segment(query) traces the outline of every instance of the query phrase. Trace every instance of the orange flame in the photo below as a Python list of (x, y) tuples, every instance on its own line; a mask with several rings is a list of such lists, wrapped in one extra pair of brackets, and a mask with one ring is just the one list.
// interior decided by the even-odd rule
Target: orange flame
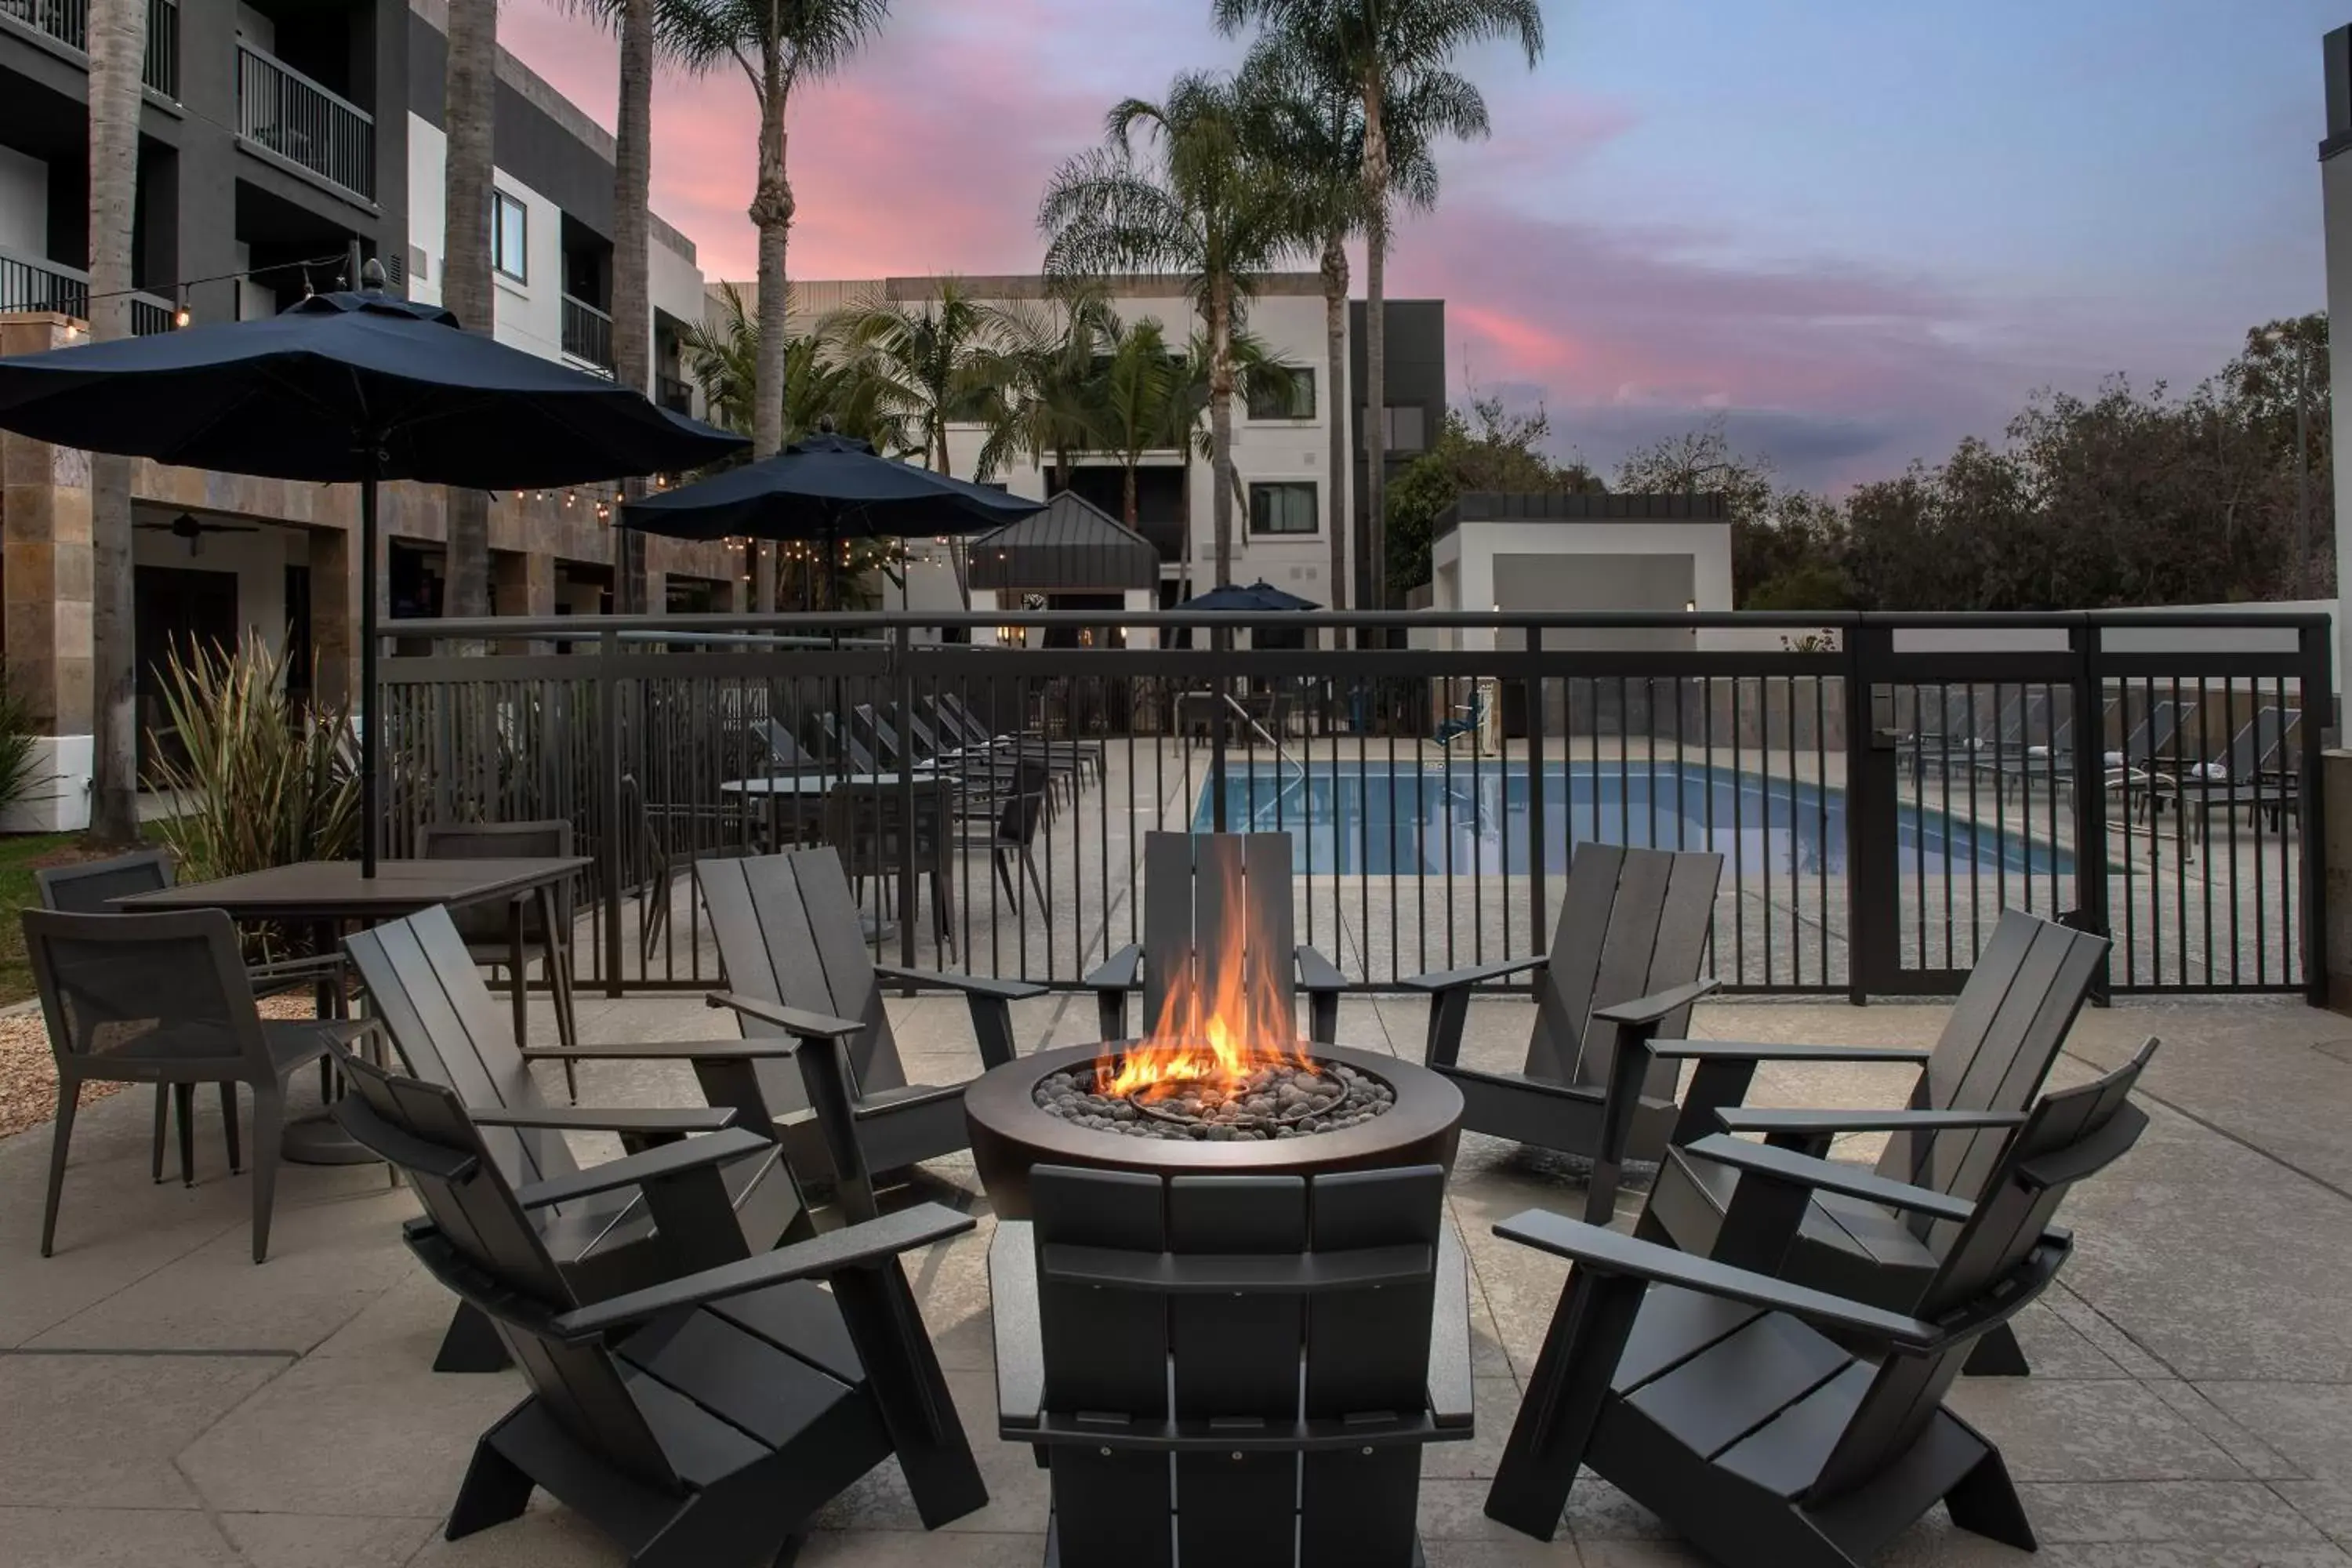
[[(1234, 920), (1215, 950), (1197, 952), (1192, 967), (1171, 976), (1160, 1010), (1146, 1035), (1120, 1054), (1107, 1045), (1097, 1064), (1097, 1093), (1157, 1099), (1192, 1084), (1231, 1091), (1262, 1068), (1307, 1064), (1282, 976), (1294, 955), (1245, 944), (1240, 920)], [(1244, 908), (1238, 886), (1227, 889), (1226, 909), (1238, 912)]]

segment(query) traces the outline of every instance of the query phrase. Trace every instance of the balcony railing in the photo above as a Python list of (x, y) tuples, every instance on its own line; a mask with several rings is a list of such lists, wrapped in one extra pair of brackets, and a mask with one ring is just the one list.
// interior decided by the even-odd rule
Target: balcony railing
[(656, 379), (656, 400), (662, 407), (682, 415), (692, 415), (693, 386), (688, 381), (665, 374), (657, 374)]
[[(28, 258), (0, 249), (0, 312), (52, 311), (87, 321), (89, 311), (89, 284), (88, 272), (59, 263)], [(175, 311), (169, 302), (152, 294), (138, 293), (131, 298), (132, 332), (142, 336), (173, 330)]]
[(562, 353), (608, 375), (614, 371), (612, 324), (610, 314), (568, 294), (562, 297)]
[[(21, 24), (87, 57), (88, 0), (0, 0), (0, 16)], [(149, 0), (147, 44), (142, 73), (144, 86), (168, 98), (177, 100), (178, 13), (173, 0)]]
[(237, 46), (237, 130), (240, 137), (368, 201), (374, 200), (374, 127), (372, 117), (364, 110), (268, 54), (241, 42)]

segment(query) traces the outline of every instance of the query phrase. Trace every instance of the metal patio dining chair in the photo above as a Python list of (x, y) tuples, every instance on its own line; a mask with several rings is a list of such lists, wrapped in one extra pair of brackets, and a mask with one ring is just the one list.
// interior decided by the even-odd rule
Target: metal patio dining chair
[[(518, 1047), (528, 1044), (528, 977), (530, 965), (541, 964), (547, 976), (559, 1040), (567, 1048), (579, 1044), (573, 1002), (571, 946), (572, 900), (568, 884), (555, 889), (555, 930), (548, 930), (535, 891), (501, 903), (451, 910), (452, 921), (477, 963), (508, 973), (514, 1038)], [(509, 823), (425, 824), (420, 830), (417, 851), (422, 858), (487, 859), (570, 857), (575, 853), (572, 824), (566, 819)], [(575, 1103), (578, 1098), (575, 1068), (565, 1061), (566, 1088)]]
[[(50, 1257), (81, 1086), (91, 1081), (183, 1086), (220, 1084), (232, 1165), (238, 1163), (235, 1084), (247, 1085), (253, 1096), (252, 1256), (257, 1264), (267, 1256), (289, 1081), (296, 1071), (367, 1034), (373, 1026), (355, 1020), (265, 1020), (259, 1015), (233, 921), (221, 910), (150, 914), (82, 914), (28, 909), (22, 913), (24, 935), (54, 1055), (58, 1088), (39, 1251)], [(186, 1100), (183, 1102), (183, 1142), (187, 1141)]]

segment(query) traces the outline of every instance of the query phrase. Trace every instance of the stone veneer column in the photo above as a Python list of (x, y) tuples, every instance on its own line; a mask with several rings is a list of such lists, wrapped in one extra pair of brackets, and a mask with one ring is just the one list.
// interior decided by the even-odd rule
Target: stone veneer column
[[(492, 550), (491, 554), (492, 599), (495, 613), (500, 616), (552, 617), (555, 613), (556, 563), (554, 556), (541, 551), (517, 552)], [(530, 654), (549, 652), (551, 645), (522, 639), (496, 643), (494, 651), (509, 654)]]
[[(31, 797), (0, 816), (0, 828), (58, 831), (88, 826), (93, 756), (93, 659), (91, 510), (88, 453), (0, 433), (0, 575), (5, 583), (5, 650), (8, 685), (26, 700), (42, 740)], [(0, 352), (10, 355), (47, 351), (68, 342), (63, 316), (17, 315), (0, 320)]]

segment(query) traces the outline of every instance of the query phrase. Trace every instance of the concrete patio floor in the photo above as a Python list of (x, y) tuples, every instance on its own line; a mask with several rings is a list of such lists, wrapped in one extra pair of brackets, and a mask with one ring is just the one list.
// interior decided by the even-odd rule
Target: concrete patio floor
[[(542, 1500), (523, 1521), (452, 1544), (440, 1526), (477, 1435), (520, 1397), (515, 1377), (435, 1375), (428, 1363), (451, 1304), (398, 1246), (415, 1201), (374, 1167), (286, 1170), (268, 1264), (247, 1262), (247, 1179), (226, 1174), (215, 1106), (200, 1129), (197, 1185), (148, 1182), (148, 1095), (133, 1090), (91, 1106), (79, 1118), (54, 1259), (37, 1256), (47, 1129), (0, 1141), (0, 1567), (278, 1568), (556, 1568), (619, 1563), (595, 1534)], [(2113, 1568), (2352, 1568), (2352, 1020), (2282, 1001), (2196, 1001), (2085, 1013), (2055, 1074), (2064, 1083), (2118, 1062), (2149, 1033), (2165, 1038), (2147, 1085), (2150, 1131), (2126, 1163), (2074, 1194), (2077, 1254), (2053, 1290), (2019, 1321), (2032, 1378), (1964, 1382), (1953, 1404), (2001, 1444), (2051, 1563)], [(1486, 1521), (1482, 1500), (1566, 1268), (1493, 1237), (1493, 1222), (1528, 1205), (1578, 1208), (1581, 1186), (1513, 1147), (1466, 1137), (1449, 1200), (1473, 1263), (1479, 1437), (1429, 1450), (1421, 1509), (1433, 1568), (1549, 1564), (1621, 1568), (1695, 1562), (1643, 1510), (1599, 1482), (1580, 1484), (1560, 1541), (1538, 1544)], [(1025, 1450), (994, 1438), (982, 1198), (967, 1162), (929, 1168), (983, 1217), (981, 1231), (908, 1261), (992, 1501), (939, 1534), (921, 1533), (895, 1467), (887, 1464), (828, 1509), (803, 1561), (813, 1565), (1030, 1565), (1041, 1561), (1046, 1486)], [(1703, 1008), (1699, 1032), (1727, 1037), (1924, 1043), (1940, 1027), (1944, 1008), (1750, 1003)], [(914, 1078), (964, 1077), (977, 1067), (958, 1003), (920, 997), (893, 1004)], [(586, 1039), (696, 1037), (721, 1021), (694, 1001), (581, 998)], [(1952, 1531), (1937, 1513), (1888, 1552), (1888, 1563), (1969, 1565), (2038, 1560)], [(1760, 1097), (1780, 1103), (1880, 1103), (1906, 1086), (1875, 1074), (1781, 1073)], [(583, 1071), (583, 1100), (622, 1104), (693, 1101), (688, 1074), (601, 1065)], [(1360, 1000), (1342, 1009), (1343, 1039), (1417, 1054), (1423, 1018), (1412, 1003)], [(1023, 1048), (1091, 1037), (1091, 1001), (1055, 996), (1021, 1007)], [(1501, 1061), (1524, 1039), (1525, 1005), (1500, 1001), (1473, 1005), (1470, 1056)], [(1641, 1194), (1626, 1194), (1618, 1224), (1630, 1226)]]

